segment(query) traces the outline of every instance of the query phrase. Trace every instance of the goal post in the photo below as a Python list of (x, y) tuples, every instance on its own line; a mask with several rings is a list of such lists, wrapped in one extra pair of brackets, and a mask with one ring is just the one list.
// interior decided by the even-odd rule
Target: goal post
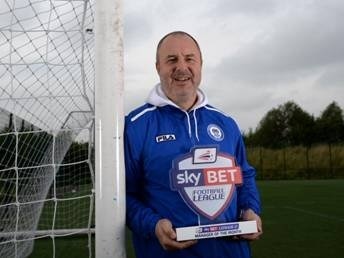
[(123, 149), (124, 106), (123, 101), (124, 86), (123, 65), (123, 39), (122, 0), (103, 0), (96, 2), (95, 29), (95, 65), (96, 69), (95, 82), (95, 116), (96, 134), (95, 138), (96, 148), (96, 242), (96, 258), (121, 258), (126, 256), (125, 251), (125, 183)]
[(122, 0), (0, 0), (0, 257), (12, 258), (37, 257), (66, 257), (65, 251), (70, 252), (71, 257), (125, 258), (125, 187), (123, 145), (124, 114), (123, 109), (123, 43)]

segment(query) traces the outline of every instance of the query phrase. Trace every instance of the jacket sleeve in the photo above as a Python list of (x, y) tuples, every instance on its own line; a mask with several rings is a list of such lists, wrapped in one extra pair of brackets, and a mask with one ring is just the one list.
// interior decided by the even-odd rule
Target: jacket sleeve
[(126, 123), (124, 133), (124, 144), (126, 175), (126, 222), (128, 227), (134, 232), (145, 237), (155, 237), (155, 228), (156, 224), (161, 217), (157, 214), (145, 203), (144, 196), (144, 174), (141, 157), (143, 142), (138, 140), (138, 134), (128, 128), (128, 122), (126, 117)]
[(243, 140), (241, 135), (241, 133), (237, 143), (236, 150), (236, 157), (238, 164), (241, 168), (243, 177), (243, 185), (240, 187), (238, 187), (238, 206), (239, 210), (245, 210), (251, 208), (256, 214), (260, 214), (261, 210), (261, 205), (259, 193), (257, 188), (255, 179), (256, 173), (255, 169), (251, 166), (249, 164), (246, 157), (246, 152)]

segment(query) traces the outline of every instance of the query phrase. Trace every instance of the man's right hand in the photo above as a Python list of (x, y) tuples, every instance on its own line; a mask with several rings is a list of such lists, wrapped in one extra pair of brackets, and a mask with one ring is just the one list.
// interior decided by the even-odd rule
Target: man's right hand
[(164, 250), (179, 250), (187, 248), (197, 243), (197, 241), (195, 240), (182, 241), (180, 242), (176, 241), (176, 233), (172, 226), (172, 224), (170, 220), (166, 219), (162, 219), (157, 222), (155, 229), (155, 233), (160, 243)]

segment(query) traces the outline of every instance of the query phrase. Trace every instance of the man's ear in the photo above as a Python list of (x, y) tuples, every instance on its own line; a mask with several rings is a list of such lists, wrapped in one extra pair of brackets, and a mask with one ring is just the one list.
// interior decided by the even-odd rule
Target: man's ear
[(155, 63), (156, 70), (159, 74), (160, 71), (160, 66), (158, 62)]

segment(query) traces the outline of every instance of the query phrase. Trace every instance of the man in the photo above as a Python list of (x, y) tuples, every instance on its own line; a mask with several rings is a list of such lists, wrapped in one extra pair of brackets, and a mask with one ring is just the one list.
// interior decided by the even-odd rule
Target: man
[[(127, 195), (127, 225), (132, 230), (133, 242), (137, 258), (161, 258), (165, 257), (186, 258), (198, 257), (239, 258), (251, 257), (248, 241), (257, 239), (262, 232), (261, 220), (258, 215), (260, 211), (260, 201), (255, 182), (255, 171), (247, 162), (243, 141), (236, 123), (229, 117), (208, 104), (206, 96), (199, 88), (201, 80), (202, 58), (200, 47), (192, 36), (182, 31), (176, 31), (166, 35), (159, 42), (156, 55), (156, 68), (161, 82), (151, 91), (146, 104), (133, 111), (126, 117), (125, 134), (126, 183)], [(175, 228), (237, 221), (240, 220), (257, 220), (258, 233), (249, 234), (234, 238), (224, 237), (182, 241), (177, 241)], [(207, 168), (218, 167), (221, 159), (225, 166), (241, 167), (243, 183), (237, 184), (223, 184), (219, 180), (231, 180), (227, 174), (215, 175), (206, 175)], [(189, 167), (183, 168), (186, 163)]]

